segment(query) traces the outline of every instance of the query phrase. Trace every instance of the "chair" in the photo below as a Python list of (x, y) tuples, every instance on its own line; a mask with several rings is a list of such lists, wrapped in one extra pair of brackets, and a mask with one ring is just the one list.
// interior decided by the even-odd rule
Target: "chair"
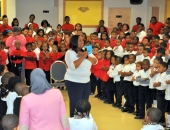
[(56, 82), (52, 83), (51, 81), (51, 85), (54, 86), (65, 86), (64, 78), (67, 68), (65, 63), (61, 61), (55, 61), (51, 66), (50, 71), (51, 79), (52, 79)]

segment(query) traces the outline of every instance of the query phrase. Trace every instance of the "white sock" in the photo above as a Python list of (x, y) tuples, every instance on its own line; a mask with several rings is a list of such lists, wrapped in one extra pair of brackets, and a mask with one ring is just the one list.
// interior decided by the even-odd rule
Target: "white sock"
[(168, 127), (170, 127), (170, 115), (168, 113)]
[(154, 107), (157, 108), (157, 100), (153, 100)]
[(126, 100), (124, 97), (124, 105), (126, 101)]

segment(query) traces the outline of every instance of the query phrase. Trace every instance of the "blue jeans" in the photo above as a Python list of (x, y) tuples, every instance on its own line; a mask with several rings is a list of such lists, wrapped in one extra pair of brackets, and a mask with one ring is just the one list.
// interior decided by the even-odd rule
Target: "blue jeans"
[(68, 95), (70, 100), (70, 117), (74, 117), (74, 113), (77, 102), (81, 99), (89, 100), (87, 99), (89, 99), (90, 91), (90, 82), (86, 83), (79, 83), (73, 82), (66, 80), (65, 79), (65, 84), (68, 91)]

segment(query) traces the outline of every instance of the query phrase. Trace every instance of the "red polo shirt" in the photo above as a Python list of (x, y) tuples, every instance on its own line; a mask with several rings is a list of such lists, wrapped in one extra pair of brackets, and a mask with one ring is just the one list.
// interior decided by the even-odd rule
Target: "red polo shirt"
[[(105, 82), (107, 82), (109, 78), (109, 77), (106, 70), (101, 70), (101, 72), (100, 79)], [(104, 59), (103, 62), (102, 67), (105, 66), (107, 68), (111, 67), (110, 66), (110, 60)]]
[(111, 38), (110, 41), (110, 47), (114, 48), (116, 45), (116, 39), (112, 40)]
[(1, 33), (5, 30), (12, 30), (12, 27), (8, 25), (2, 25), (4, 24), (0, 25), (0, 33)]
[(27, 43), (30, 42), (34, 42), (34, 38), (29, 36), (25, 36)]
[(97, 65), (94, 66), (95, 70), (94, 74), (96, 78), (100, 78), (102, 69), (103, 61), (103, 59), (98, 59), (98, 61)]
[(4, 50), (0, 50), (0, 64), (5, 65), (6, 65), (7, 55), (5, 51)]
[[(31, 69), (32, 70), (36, 68), (36, 61), (33, 61), (25, 60), (25, 69)], [(37, 57), (35, 53), (35, 52), (30, 51), (32, 52), (26, 51), (25, 54), (25, 56), (29, 57), (34, 58), (36, 59)]]
[[(16, 50), (11, 51), (10, 55), (13, 56), (23, 56), (24, 57), (25, 56), (25, 52), (22, 50), (18, 50), (14, 49)], [(17, 60), (13, 60), (11, 61), (15, 64), (19, 64), (22, 63), (22, 59), (18, 59)]]
[(63, 24), (62, 26), (62, 30), (65, 31), (73, 31), (74, 30), (74, 26), (71, 24)]
[(63, 56), (63, 54), (59, 52), (54, 52), (56, 53), (52, 52), (49, 54), (50, 60), (50, 65), (55, 61), (56, 61)]
[(47, 58), (43, 60), (42, 58), (45, 56), (44, 52), (41, 51), (39, 57), (39, 68), (40, 68), (45, 71), (50, 71), (50, 59)]
[(155, 24), (151, 23), (149, 24), (149, 28), (152, 28), (153, 30), (153, 35), (157, 35), (161, 33), (160, 32), (161, 28), (165, 26), (164, 24), (160, 22), (156, 22)]
[[(33, 22), (32, 24), (33, 24), (34, 29), (39, 29), (39, 25), (38, 24)], [(28, 23), (23, 26), (28, 27)]]

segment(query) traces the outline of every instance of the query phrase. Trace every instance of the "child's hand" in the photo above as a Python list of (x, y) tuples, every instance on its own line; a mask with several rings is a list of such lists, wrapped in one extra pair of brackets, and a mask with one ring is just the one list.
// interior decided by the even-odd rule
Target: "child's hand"
[(170, 84), (170, 79), (164, 82), (166, 82), (166, 84)]
[(104, 67), (103, 65), (102, 70), (105, 70), (105, 66)]
[(141, 76), (136, 77), (139, 78), (141, 78)]
[(135, 77), (133, 76), (131, 80), (131, 81), (135, 81)]
[(119, 71), (118, 74), (121, 75), (122, 71)]
[(162, 84), (159, 82), (154, 83), (153, 85), (155, 88), (160, 86)]

